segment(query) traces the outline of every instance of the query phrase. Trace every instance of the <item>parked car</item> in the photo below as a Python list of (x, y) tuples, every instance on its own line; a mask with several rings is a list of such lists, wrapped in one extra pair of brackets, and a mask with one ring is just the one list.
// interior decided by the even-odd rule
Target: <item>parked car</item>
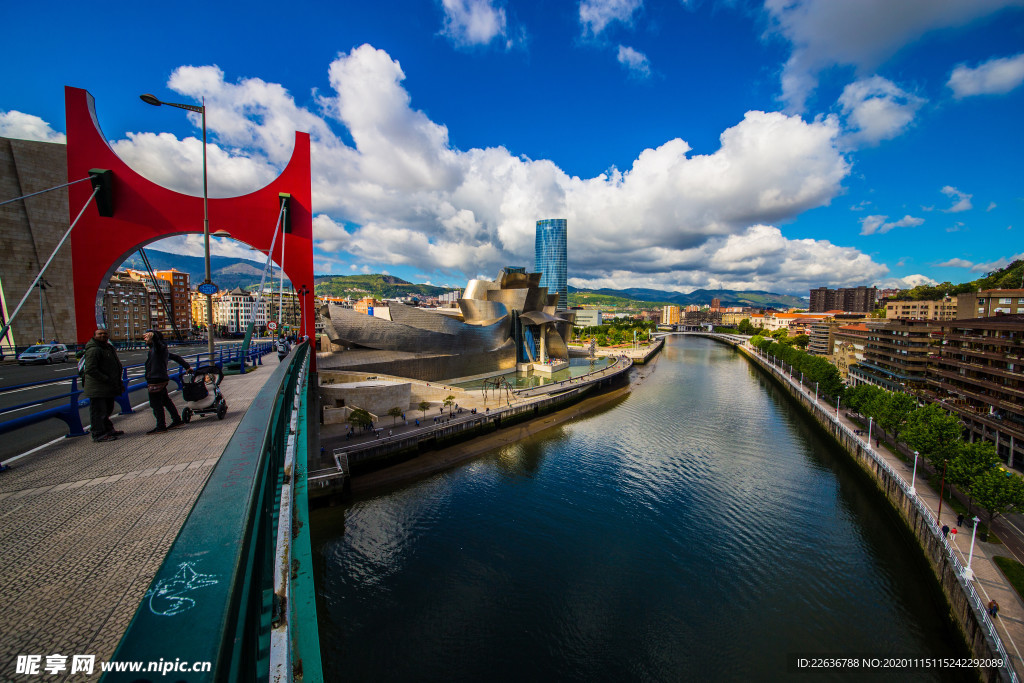
[(19, 354), (17, 358), (19, 365), (23, 365), (33, 363), (42, 363), (65, 362), (68, 357), (68, 351), (66, 346), (62, 344), (44, 344), (40, 345), (33, 345), (23, 352)]

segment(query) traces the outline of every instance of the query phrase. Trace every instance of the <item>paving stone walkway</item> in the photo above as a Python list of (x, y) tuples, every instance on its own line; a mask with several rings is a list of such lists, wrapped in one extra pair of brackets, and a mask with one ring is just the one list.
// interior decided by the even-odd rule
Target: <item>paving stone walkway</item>
[[(215, 415), (193, 417), (191, 424), (160, 434), (146, 435), (156, 422), (147, 403), (133, 413), (114, 417), (115, 428), (126, 432), (117, 441), (94, 444), (88, 436), (63, 440), (13, 462), (11, 469), (0, 474), (0, 582), (3, 597), (3, 636), (0, 640), (0, 680), (31, 680), (16, 674), (17, 655), (51, 655), (82, 655), (95, 655), (97, 674), (73, 680), (98, 680), (99, 662), (109, 660), (177, 533), (248, 406), (277, 366), (275, 360), (243, 376), (226, 376), (221, 387), (229, 407), (226, 417), (219, 421)], [(66, 674), (48, 675), (39, 668), (45, 680), (67, 680)], [(145, 392), (133, 394), (135, 400), (145, 400)], [(177, 394), (173, 397), (180, 410), (182, 399)]]

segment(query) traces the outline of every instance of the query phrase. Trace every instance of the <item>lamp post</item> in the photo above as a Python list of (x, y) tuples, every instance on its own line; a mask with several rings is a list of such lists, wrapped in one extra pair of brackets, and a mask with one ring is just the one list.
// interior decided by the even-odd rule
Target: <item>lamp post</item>
[[(163, 102), (153, 95), (148, 93), (140, 95), (140, 99), (148, 104), (155, 106), (165, 105), (201, 114), (202, 120), (203, 159), (202, 163), (203, 177), (203, 210), (204, 216), (203, 223), (205, 278), (203, 284), (212, 283), (211, 277), (210, 254), (210, 238), (208, 208), (208, 188), (206, 118), (205, 97), (201, 106), (167, 102)], [(214, 355), (213, 328), (212, 330), (213, 313), (212, 292), (206, 292), (207, 306), (208, 353), (212, 364)]]
[(310, 291), (306, 285), (302, 285), (298, 293), (300, 298), (299, 300), (300, 310), (300, 332), (304, 334), (305, 329), (304, 324), (304, 298)]
[(912, 495), (916, 495), (916, 490), (915, 486), (916, 480), (916, 468), (918, 460), (919, 455), (919, 451), (914, 451), (914, 457), (915, 457), (913, 470), (912, 477), (912, 483), (909, 492)]
[(819, 382), (816, 381), (815, 387), (816, 385), (815, 392), (815, 401), (817, 404), (818, 400), (818, 388)]
[(873, 421), (873, 416), (869, 416), (869, 428), (867, 434), (867, 441), (868, 447), (870, 450), (870, 444), (872, 431)]
[(972, 533), (972, 538), (971, 545), (967, 567), (964, 572), (964, 578), (969, 581), (973, 579), (972, 562), (978, 523), (980, 522), (979, 518), (976, 515), (972, 520), (974, 523)]

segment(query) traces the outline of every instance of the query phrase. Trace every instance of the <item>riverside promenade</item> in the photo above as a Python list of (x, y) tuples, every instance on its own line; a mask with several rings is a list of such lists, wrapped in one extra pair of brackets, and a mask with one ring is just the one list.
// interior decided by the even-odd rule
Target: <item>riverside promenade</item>
[[(995, 556), (1013, 557), (1005, 545), (985, 542), (975, 539), (972, 557), (971, 552), (971, 529), (965, 525), (955, 534), (950, 533), (944, 543), (962, 567), (970, 567), (974, 577), (969, 581), (983, 606), (993, 599), (999, 604), (998, 616), (990, 620), (984, 613), (976, 615), (981, 625), (987, 621), (993, 624), (1010, 660), (1010, 668), (1002, 670), (1004, 680), (1020, 680), (1024, 667), (1024, 603), (994, 561)], [(767, 368), (772, 370), (775, 377), (785, 382), (809, 402), (817, 404), (841, 430), (861, 443), (867, 451), (873, 452), (903, 483), (903, 488), (908, 489), (913, 480), (916, 499), (930, 515), (930, 524), (933, 534), (941, 538), (940, 528), (944, 525), (956, 530), (957, 513), (948, 503), (943, 505), (941, 519), (938, 518), (939, 493), (926, 481), (923, 462), (919, 462), (916, 478), (913, 473), (913, 462), (908, 463), (883, 445), (873, 447), (867, 440), (867, 435), (858, 434), (862, 426), (850, 420), (841, 409), (837, 411), (796, 379), (777, 366), (767, 363)], [(766, 362), (753, 347), (746, 343), (740, 348), (750, 357), (762, 363)], [(1011, 679), (1010, 672), (1017, 678)]]
[[(273, 361), (244, 375), (225, 376), (221, 388), (229, 407), (226, 417), (219, 421), (215, 415), (193, 417), (191, 423), (165, 433), (146, 435), (156, 423), (147, 402), (135, 407), (136, 413), (113, 417), (115, 428), (126, 433), (116, 441), (94, 444), (88, 436), (59, 440), (24, 457), (8, 459), (11, 469), (0, 474), (0, 584), (4, 598), (4, 636), (0, 641), (0, 680), (22, 680), (15, 670), (19, 655), (41, 655), (40, 673), (48, 680), (97, 680), (101, 661), (109, 661), (171, 545), (243, 415), (277, 366)], [(96, 666), (94, 675), (68, 677), (73, 655), (94, 655)], [(43, 669), (48, 655), (67, 656), (67, 670), (48, 676)], [(172, 396), (180, 409), (182, 401), (177, 392)]]

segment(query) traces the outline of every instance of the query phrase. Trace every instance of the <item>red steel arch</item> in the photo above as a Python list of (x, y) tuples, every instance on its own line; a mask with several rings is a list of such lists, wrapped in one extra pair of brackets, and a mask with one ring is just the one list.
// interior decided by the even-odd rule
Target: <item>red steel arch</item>
[[(95, 206), (88, 208), (71, 234), (77, 341), (84, 343), (90, 338), (101, 315), (102, 291), (114, 270), (129, 254), (151, 242), (178, 234), (203, 232), (203, 199), (161, 187), (132, 170), (110, 147), (99, 128), (92, 96), (86, 90), (65, 86), (68, 180), (88, 177), (90, 169), (110, 169), (113, 173), (114, 217), (101, 217)], [(282, 174), (267, 186), (244, 196), (208, 199), (210, 231), (227, 230), (236, 239), (265, 252), (269, 250), (280, 207), (279, 193), (291, 194), (289, 209), (291, 230), (287, 237), (283, 268), (298, 293), (305, 286), (308, 293), (301, 297), (302, 334), (314, 338), (314, 307), (310, 151), (309, 134), (296, 131), (292, 156)], [(87, 182), (69, 186), (69, 209), (72, 221), (93, 191)], [(280, 237), (274, 253), (279, 266)]]

